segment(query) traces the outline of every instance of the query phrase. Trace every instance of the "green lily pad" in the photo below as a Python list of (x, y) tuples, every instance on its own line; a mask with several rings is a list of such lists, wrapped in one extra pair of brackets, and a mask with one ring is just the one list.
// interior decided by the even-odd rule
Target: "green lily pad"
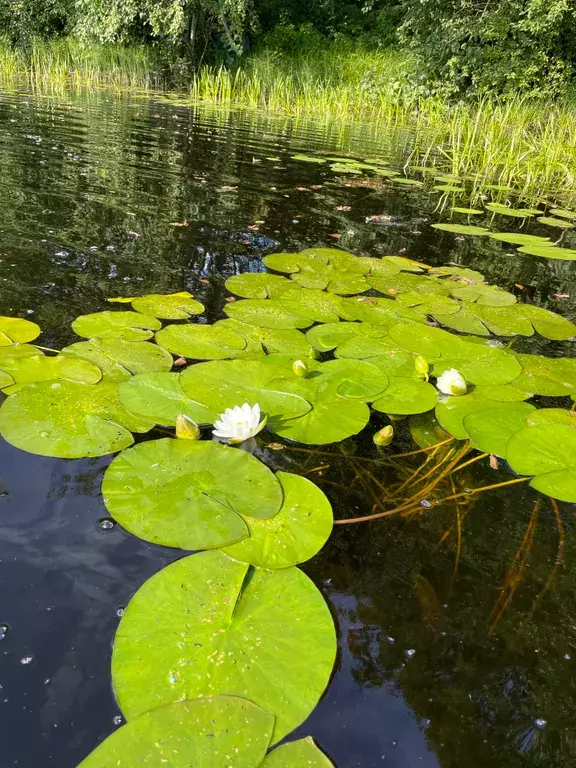
[(262, 764), (261, 768), (334, 768), (333, 764), (321, 751), (310, 737), (301, 740), (287, 743), (273, 750), (266, 758)]
[(348, 321), (358, 321), (388, 328), (400, 322), (408, 320), (415, 322), (426, 322), (419, 312), (415, 311), (408, 306), (403, 306), (399, 303), (387, 298), (363, 297), (354, 297), (341, 300), (340, 315)]
[(234, 357), (243, 352), (247, 346), (246, 339), (228, 328), (216, 325), (195, 324), (169, 325), (156, 333), (156, 339), (157, 343), (174, 354), (198, 360), (218, 360)]
[(11, 375), (2, 369), (6, 366), (7, 367), (24, 358), (42, 356), (43, 352), (39, 348), (32, 345), (15, 343), (8, 346), (0, 347), (0, 389), (3, 389), (15, 383)]
[(41, 331), (40, 327), (35, 323), (24, 319), (0, 316), (0, 347), (11, 345), (17, 343), (25, 343), (34, 340), (40, 335)]
[(526, 418), (526, 426), (535, 427), (552, 425), (553, 424), (560, 424), (565, 426), (576, 427), (576, 411), (568, 410), (560, 408), (544, 408), (536, 410)]
[(561, 248), (551, 244), (548, 246), (536, 246), (526, 245), (518, 249), (518, 252), (544, 258), (552, 259), (565, 260), (571, 261), (576, 260), (576, 249)]
[(439, 313), (434, 313), (434, 319), (443, 325), (466, 334), (474, 334), (482, 336), (489, 336), (490, 332), (479, 318), (472, 314), (469, 310), (462, 306), (458, 312), (446, 315)]
[(440, 184), (438, 185), (434, 185), (433, 188), (434, 191), (439, 191), (447, 194), (454, 193), (460, 193), (466, 191), (465, 187), (448, 184)]
[(317, 385), (329, 381), (332, 391), (339, 396), (357, 399), (369, 402), (382, 393), (389, 386), (389, 379), (382, 367), (374, 366), (371, 361), (354, 359), (336, 359), (316, 364), (315, 370), (310, 373), (309, 378)]
[(266, 256), (262, 259), (263, 263), (270, 269), (284, 273), (291, 273), (299, 271), (299, 261), (297, 253), (274, 253)]
[(461, 301), (470, 302), (477, 302), (478, 304), (490, 306), (509, 306), (516, 303), (516, 298), (513, 294), (494, 286), (482, 284), (460, 286), (455, 284), (450, 291), (453, 296)]
[(165, 319), (187, 319), (191, 316), (201, 314), (205, 309), (203, 305), (192, 297), (190, 293), (184, 291), (171, 294), (149, 294), (141, 297), (133, 298), (131, 302), (134, 310), (145, 315)]
[(426, 382), (410, 378), (391, 378), (389, 386), (380, 397), (372, 403), (372, 407), (377, 411), (399, 415), (416, 414), (425, 412), (434, 408), (438, 401), (438, 393), (435, 387)]
[(542, 216), (537, 219), (538, 223), (539, 222), (546, 225), (554, 227), (566, 229), (571, 229), (575, 225), (564, 219), (546, 216)]
[(422, 186), (424, 182), (417, 180), (408, 178), (400, 177), (394, 177), (390, 180), (393, 182), (408, 186)]
[(356, 166), (348, 163), (335, 163), (329, 166), (331, 170), (336, 173), (361, 174), (363, 170)]
[(218, 550), (186, 557), (174, 562), (146, 582), (133, 597), (126, 608), (115, 637), (112, 665), (113, 685), (120, 706), (127, 719), (176, 700), (223, 693), (248, 699), (276, 717), (272, 741), (277, 742), (298, 725), (310, 714), (328, 683), (336, 655), (337, 647), (333, 620), (322, 595), (306, 575), (296, 568), (268, 571), (234, 561)]
[(549, 212), (552, 216), (556, 217), (565, 218), (571, 220), (576, 220), (576, 212), (565, 209), (559, 208), (552, 208)]
[(375, 342), (373, 355), (371, 354), (372, 348), (367, 356), (374, 356), (387, 351), (387, 345), (381, 353), (376, 350), (377, 342), (387, 336), (387, 329), (379, 326), (375, 326), (367, 323), (340, 322), (342, 323), (328, 323), (316, 326), (308, 331), (306, 335), (306, 340), (313, 348), (323, 352), (338, 348), (343, 344), (351, 340), (361, 342), (365, 337), (370, 344)]
[(557, 314), (543, 308), (532, 305), (524, 304), (521, 307), (522, 314), (529, 319), (536, 331), (546, 338), (559, 341), (564, 340), (568, 340), (576, 335), (576, 325), (565, 318)]
[(303, 162), (307, 162), (317, 164), (323, 164), (326, 162), (326, 158), (313, 156), (311, 155), (297, 154), (291, 156), (291, 159)]
[(540, 212), (533, 209), (512, 208), (498, 203), (486, 203), (486, 209), (491, 212), (501, 215), (504, 215), (517, 218), (525, 218), (532, 217)]
[(423, 272), (428, 269), (427, 265), (409, 258), (401, 256), (385, 256), (381, 261), (389, 263), (397, 267), (402, 271), (413, 272)]
[(301, 563), (313, 557), (324, 545), (328, 539), (332, 530), (333, 522), (332, 508), (324, 493), (313, 483), (304, 477), (284, 472), (278, 472), (276, 476), (282, 488), (284, 496), (281, 509), (273, 518), (266, 520), (259, 520), (255, 518), (243, 518), (249, 530), (249, 536), (238, 543), (224, 548), (223, 552), (236, 560), (266, 569), (281, 569)]
[(536, 394), (547, 396), (566, 396), (576, 391), (576, 360), (565, 358), (548, 358), (538, 355), (518, 354), (517, 358), (522, 368), (521, 374), (514, 381), (514, 387)]
[(452, 212), (464, 214), (469, 215), (481, 215), (485, 212), (480, 209), (476, 209), (463, 207), (450, 207)]
[(468, 439), (469, 435), (464, 426), (464, 419), (474, 412), (481, 412), (495, 407), (495, 402), (476, 397), (472, 394), (468, 394), (462, 396), (446, 398), (443, 402), (438, 403), (435, 410), (435, 414), (439, 424), (446, 431), (457, 439), (462, 440)]
[(391, 276), (400, 272), (400, 267), (388, 258), (357, 257), (357, 262), (364, 267), (364, 274), (372, 276), (385, 277)]
[(262, 764), (273, 731), (274, 717), (246, 699), (232, 696), (215, 696), (182, 701), (156, 708), (137, 717), (114, 732), (81, 763), (77, 768), (102, 768), (106, 766), (119, 766), (129, 768), (146, 765), (153, 766), (168, 765), (172, 768), (188, 768), (193, 765), (205, 768), (256, 768), (260, 765), (267, 765), (266, 759)]
[(335, 381), (331, 381), (330, 377), (322, 376), (317, 383), (312, 378), (286, 381), (284, 386), (291, 391), (298, 394), (313, 406), (301, 417), (278, 422), (277, 424), (268, 425), (273, 432), (284, 438), (307, 444), (318, 445), (339, 442), (361, 431), (366, 425), (370, 417), (370, 410), (366, 404), (355, 398), (340, 396), (337, 388), (343, 384), (341, 376)]
[(147, 541), (158, 544), (186, 549), (214, 549), (232, 544), (248, 536), (248, 528), (240, 515), (268, 518), (277, 514), (282, 502), (282, 489), (271, 471), (247, 452), (211, 441), (177, 440), (166, 438), (141, 443), (117, 456), (105, 472), (102, 487), (104, 502), (112, 517), (128, 531)]
[(300, 316), (285, 310), (280, 300), (269, 300), (245, 299), (227, 305), (224, 310), (227, 315), (235, 320), (260, 327), (280, 330), (284, 329), (307, 328), (313, 323), (309, 318)]
[(506, 457), (506, 448), (509, 438), (515, 433), (526, 426), (526, 418), (536, 409), (527, 402), (498, 404), (493, 407), (470, 413), (463, 418), (463, 426), (476, 447), (482, 451), (502, 457)]
[(178, 415), (183, 413), (198, 424), (212, 424), (218, 417), (220, 412), (212, 410), (190, 398), (184, 392), (180, 383), (180, 373), (150, 373), (137, 375), (119, 384), (118, 389), (119, 399), (126, 409), (137, 416), (148, 419), (162, 425), (175, 426)]
[(105, 311), (79, 316), (72, 324), (72, 328), (77, 335), (87, 338), (97, 337), (103, 339), (115, 338), (130, 341), (140, 341), (148, 339), (154, 336), (152, 332), (161, 329), (161, 323), (157, 318), (130, 311)]
[(569, 426), (553, 424), (549, 426), (528, 427), (517, 432), (508, 440), (506, 458), (513, 471), (521, 475), (536, 475), (529, 484), (536, 490), (561, 501), (576, 503), (576, 430)]
[(483, 274), (477, 271), (466, 268), (451, 266), (443, 266), (441, 267), (435, 267), (429, 270), (429, 274), (432, 276), (443, 275), (447, 275), (453, 277), (462, 277), (466, 282), (470, 281), (477, 282), (482, 282), (484, 278)]
[(128, 379), (131, 375), (147, 372), (154, 372), (169, 371), (173, 364), (173, 359), (169, 352), (156, 344), (142, 341), (138, 342), (125, 341), (121, 339), (96, 339), (84, 342), (77, 342), (63, 349), (62, 354), (71, 357), (89, 361), (98, 366), (105, 378), (118, 381)]
[(190, 366), (180, 376), (180, 384), (185, 394), (192, 400), (199, 403), (209, 410), (219, 414), (230, 408), (247, 402), (251, 405), (258, 403), (262, 412), (266, 413), (268, 417), (267, 426), (275, 432), (277, 426), (303, 415), (312, 408), (309, 402), (289, 387), (289, 377), (293, 375), (281, 366), (261, 361), (235, 360), (237, 361), (217, 361)]
[(64, 379), (89, 384), (95, 384), (103, 377), (100, 368), (85, 360), (76, 359), (62, 355), (48, 357), (42, 354), (32, 356), (24, 356), (0, 362), (1, 370), (12, 378), (13, 382), (10, 386), (3, 388), (4, 394), (13, 394), (29, 384), (44, 381), (52, 381)]
[(450, 292), (447, 286), (440, 280), (434, 280), (427, 277), (415, 274), (402, 273), (388, 278), (368, 278), (369, 285), (379, 292), (394, 295), (401, 293), (410, 293), (433, 294), (447, 296)]
[(516, 232), (499, 232), (495, 233), (490, 233), (489, 237), (496, 240), (510, 244), (513, 244), (525, 246), (543, 246), (547, 244), (551, 246), (550, 239), (545, 237), (525, 234)]
[(518, 335), (529, 336), (533, 335), (533, 329), (532, 324), (526, 317), (522, 306), (517, 304), (510, 306), (495, 306), (485, 305), (478, 303), (468, 303), (467, 308), (468, 312), (477, 317), (493, 334), (504, 336), (511, 336)]
[(312, 350), (303, 333), (295, 329), (282, 330), (263, 328), (234, 320), (230, 318), (216, 322), (215, 327), (222, 327), (233, 331), (244, 338), (247, 343), (240, 356), (276, 353), (284, 353), (292, 355), (296, 358), (309, 356)]
[(115, 452), (127, 447), (133, 443), (132, 432), (146, 432), (153, 426), (152, 422), (141, 419), (131, 414), (120, 404), (115, 383), (104, 381), (91, 385), (64, 380), (57, 382), (43, 382), (29, 385), (7, 399), (0, 409), (0, 433), (11, 445), (35, 454), (65, 458), (93, 457)]
[(243, 273), (245, 274), (233, 275), (227, 279), (225, 285), (229, 291), (241, 297), (255, 299), (278, 298), (284, 291), (295, 288), (293, 283), (286, 278), (268, 273)]
[(283, 293), (279, 300), (283, 309), (288, 312), (315, 322), (324, 323), (333, 323), (339, 321), (339, 314), (342, 300), (333, 294), (318, 290), (304, 289), (292, 289)]
[(419, 313), (433, 315), (437, 314), (446, 315), (453, 314), (459, 311), (461, 304), (457, 301), (446, 296), (431, 294), (407, 293), (401, 293), (397, 298), (397, 304), (403, 307), (410, 308)]
[(489, 234), (489, 230), (487, 228), (470, 225), (448, 224), (433, 224), (431, 227), (444, 231), (456, 234), (465, 235), (469, 235), (484, 236)]

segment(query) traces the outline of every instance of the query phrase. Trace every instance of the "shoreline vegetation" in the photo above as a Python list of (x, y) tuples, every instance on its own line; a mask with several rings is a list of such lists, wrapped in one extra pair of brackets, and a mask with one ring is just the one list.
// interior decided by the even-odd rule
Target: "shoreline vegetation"
[(477, 198), (489, 185), (514, 188), (514, 196), (527, 201), (552, 201), (568, 205), (574, 203), (576, 182), (576, 97), (492, 96), (456, 102), (441, 94), (431, 94), (419, 82), (419, 67), (415, 55), (395, 48), (373, 49), (356, 43), (328, 41), (325, 47), (291, 52), (272, 50), (262, 46), (231, 64), (207, 64), (175, 78), (164, 58), (151, 45), (86, 44), (71, 37), (47, 41), (33, 40), (24, 50), (0, 43), (0, 84), (4, 87), (28, 87), (37, 92), (63, 92), (69, 89), (133, 88), (168, 92), (179, 103), (193, 103), (259, 110), (274, 115), (355, 124), (369, 124), (372, 133), (381, 132), (387, 143), (395, 134), (408, 136), (412, 151), (402, 158), (407, 170), (429, 164), (471, 184), (471, 199)]

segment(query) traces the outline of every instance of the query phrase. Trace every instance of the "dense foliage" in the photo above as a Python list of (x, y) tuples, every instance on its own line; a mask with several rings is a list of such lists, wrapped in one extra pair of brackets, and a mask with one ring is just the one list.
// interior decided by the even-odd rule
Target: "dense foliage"
[[(142, 42), (158, 47), (166, 57), (166, 66), (182, 70), (182, 63), (194, 65), (212, 59), (238, 64), (234, 59), (255, 46), (289, 58), (298, 52), (315, 58), (329, 39), (342, 45), (343, 60), (354, 45), (383, 48), (399, 42), (415, 51), (421, 62), (420, 87), (454, 97), (505, 93), (555, 94), (564, 91), (576, 73), (576, 8), (572, 0), (359, 0), (287, 0), (111, 0), (43, 0), (0, 1), (0, 24), (11, 43), (24, 48), (33, 37), (51, 38), (70, 34), (85, 42), (128, 44)], [(377, 87), (378, 71), (371, 75)]]

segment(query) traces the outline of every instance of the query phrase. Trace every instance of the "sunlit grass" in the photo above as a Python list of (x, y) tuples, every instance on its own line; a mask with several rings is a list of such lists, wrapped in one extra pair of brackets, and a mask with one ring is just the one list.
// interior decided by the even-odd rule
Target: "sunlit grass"
[[(553, 102), (521, 99), (502, 101), (492, 100), (456, 105), (430, 94), (418, 82), (418, 64), (412, 55), (391, 49), (376, 51), (349, 44), (334, 43), (288, 54), (263, 49), (244, 58), (236, 68), (203, 66), (190, 83), (189, 96), (190, 101), (233, 108), (240, 106), (286, 117), (311, 118), (327, 125), (368, 125), (387, 154), (394, 150), (398, 160), (407, 166), (432, 165), (471, 183), (473, 199), (486, 192), (488, 185), (510, 186), (526, 200), (551, 199), (569, 205), (576, 200), (576, 101)], [(15, 52), (6, 46), (0, 46), (0, 84), (23, 82), (40, 91), (109, 86), (152, 88), (164, 87), (162, 62), (150, 48), (107, 45), (84, 46), (77, 41), (66, 39), (47, 43), (35, 41), (28, 52)]]

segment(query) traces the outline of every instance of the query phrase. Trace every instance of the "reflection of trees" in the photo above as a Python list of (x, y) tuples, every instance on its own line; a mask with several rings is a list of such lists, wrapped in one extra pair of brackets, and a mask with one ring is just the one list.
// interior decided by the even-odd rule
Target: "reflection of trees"
[[(553, 586), (532, 616), (531, 610), (556, 560), (558, 541), (554, 515), (548, 501), (544, 501), (524, 578), (494, 633), (489, 632), (490, 617), (506, 573), (527, 527), (537, 495), (522, 485), (480, 497), (465, 519), (462, 554), (455, 579), (453, 575), (456, 544), (454, 535), (442, 542), (445, 532), (454, 526), (455, 509), (447, 504), (407, 520), (388, 519), (360, 525), (337, 527), (329, 547), (308, 568), (316, 580), (332, 577), (331, 589), (356, 595), (355, 627), (346, 640), (355, 660), (354, 677), (364, 687), (385, 686), (398, 689), (420, 719), (430, 721), (425, 733), (443, 768), (472, 764), (474, 768), (530, 766), (565, 766), (576, 764), (576, 740), (572, 723), (576, 697), (571, 681), (576, 655), (576, 625), (569, 616), (575, 597), (575, 559), (570, 544), (572, 508), (566, 505), (562, 511), (568, 530), (566, 559)], [(340, 517), (366, 513), (366, 500), (349, 492), (345, 496), (325, 485)], [(490, 483), (491, 471), (476, 468), (472, 479), (476, 485)], [(334, 468), (325, 475), (329, 479), (344, 470)], [(534, 723), (539, 719), (547, 721), (542, 729)]]

